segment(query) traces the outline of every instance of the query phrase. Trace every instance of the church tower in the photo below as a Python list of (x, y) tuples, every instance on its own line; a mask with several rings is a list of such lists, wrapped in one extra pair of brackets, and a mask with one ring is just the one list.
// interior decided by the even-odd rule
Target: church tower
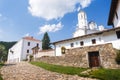
[(87, 20), (87, 16), (85, 12), (84, 11), (80, 11), (78, 14), (78, 25), (75, 32), (73, 33), (73, 37), (78, 37), (79, 36), (86, 35), (86, 30), (88, 29)]

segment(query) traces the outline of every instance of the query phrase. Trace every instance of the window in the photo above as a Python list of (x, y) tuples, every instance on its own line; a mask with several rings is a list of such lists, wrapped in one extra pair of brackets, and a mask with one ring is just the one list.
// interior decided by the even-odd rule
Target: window
[(76, 45), (78, 45), (78, 42), (76, 42)]
[(61, 45), (58, 46), (61, 47)]
[(101, 41), (101, 37), (99, 37), (99, 41)]
[(30, 46), (30, 42), (28, 42), (28, 46)]
[(81, 20), (83, 17), (83, 15), (81, 15)]
[(37, 47), (39, 47), (39, 44), (37, 42)]
[(71, 47), (74, 47), (74, 43), (71, 43)]
[(117, 38), (120, 39), (120, 31), (116, 31)]
[(96, 39), (92, 39), (92, 44), (96, 44)]
[(81, 40), (80, 45), (83, 46), (84, 44), (83, 40), (82, 42)]
[(27, 53), (29, 53), (29, 50), (27, 50)]
[(118, 20), (118, 15), (116, 11), (116, 17)]

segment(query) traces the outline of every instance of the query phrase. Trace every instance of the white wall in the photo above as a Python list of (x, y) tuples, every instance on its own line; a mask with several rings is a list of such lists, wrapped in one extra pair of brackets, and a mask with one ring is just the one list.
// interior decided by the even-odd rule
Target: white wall
[[(32, 54), (32, 48), (36, 46), (38, 42), (40, 50), (42, 49), (42, 42), (29, 40), (23, 39), (22, 39), (19, 41), (14, 45), (13, 46), (13, 47), (9, 49), (8, 56), (8, 62), (21, 62), (19, 61), (26, 59), (27, 57), (26, 58), (27, 54)], [(11, 53), (10, 50), (14, 51), (14, 53)], [(30, 46), (28, 46), (28, 42), (30, 42)], [(29, 53), (27, 53), (27, 50), (29, 50)]]
[(113, 47), (117, 49), (120, 49), (120, 45), (119, 42), (120, 44), (120, 39), (117, 38), (116, 33), (117, 32), (113, 31), (108, 33), (103, 34), (103, 37), (101, 38), (103, 38), (105, 43), (112, 43)]
[[(17, 42), (13, 47), (9, 49), (8, 54), (8, 60), (6, 61), (11, 62), (19, 62), (21, 59), (20, 54), (21, 56), (22, 49), (22, 45), (21, 45), (23, 42), (23, 40), (21, 40)], [(10, 52), (13, 51), (13, 53)]]
[(53, 50), (50, 50), (46, 51), (42, 51), (38, 52), (35, 56), (37, 58), (39, 58), (43, 56), (55, 56), (55, 51)]
[[(90, 46), (101, 44), (112, 43), (114, 48), (119, 49), (120, 49), (120, 44), (117, 43), (120, 43), (120, 39), (117, 39), (116, 32), (114, 31), (109, 31), (111, 32), (106, 32), (102, 34), (89, 36), (82, 38), (80, 38), (76, 40), (75, 39), (73, 40), (66, 41), (58, 43), (55, 44), (56, 50), (55, 48), (56, 56), (61, 56), (62, 55), (61, 51), (61, 47), (63, 46), (67, 49), (71, 49), (71, 48), (71, 45), (69, 44), (74, 43), (74, 47), (72, 47), (72, 48), (83, 47), (83, 46), (80, 46), (80, 42), (83, 41), (84, 42), (84, 46)], [(96, 39), (96, 44), (92, 44), (92, 40), (91, 42), (92, 39)]]
[[(56, 56), (61, 56), (62, 55), (61, 52), (61, 47), (63, 47), (63, 46), (67, 49), (75, 48), (80, 47), (84, 47), (80, 45), (80, 42), (83, 41), (84, 42), (84, 46), (87, 46), (101, 44), (105, 42), (101, 40), (100, 41), (101, 36), (88, 36), (90, 37), (80, 38), (76, 40), (72, 40), (64, 42), (59, 43), (55, 45), (56, 47), (55, 51), (56, 49)], [(96, 43), (98, 44), (92, 44), (92, 40), (91, 42), (92, 39), (96, 39)], [(74, 43), (74, 47), (70, 47), (72, 46), (69, 44)]]
[[(22, 52), (21, 57), (22, 60), (26, 59), (27, 55), (28, 54), (32, 54), (32, 48), (38, 45), (36, 44), (39, 44), (40, 51), (42, 48), (42, 43), (38, 41), (26, 40), (25, 38), (23, 41), (23, 48)], [(30, 46), (28, 46), (28, 42), (30, 42)], [(27, 53), (27, 50), (29, 50), (29, 53)]]
[(78, 29), (73, 33), (73, 37), (75, 37), (82, 36), (86, 34), (84, 29)]

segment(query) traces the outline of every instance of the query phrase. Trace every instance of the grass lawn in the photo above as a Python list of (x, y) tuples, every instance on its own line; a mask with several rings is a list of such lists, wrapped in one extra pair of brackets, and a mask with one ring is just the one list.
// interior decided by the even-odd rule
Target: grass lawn
[[(1, 63), (0, 63), (0, 68), (5, 64)], [(1, 76), (1, 73), (0, 76), (0, 80), (3, 80)]]
[(120, 69), (98, 69), (98, 70), (90, 72), (90, 75), (89, 73), (88, 77), (92, 77), (97, 78), (103, 80), (120, 80)]
[(43, 68), (47, 70), (60, 73), (65, 74), (75, 75), (75, 74), (79, 75), (80, 73), (81, 72), (86, 70), (88, 69), (83, 68), (71, 67), (67, 66), (63, 66), (50, 64), (45, 63), (41, 62), (29, 62), (32, 64)]
[(88, 77), (97, 78), (101, 80), (120, 80), (120, 69), (105, 69), (101, 68), (96, 70), (94, 70), (90, 72), (88, 73), (90, 74), (84, 74), (84, 75), (80, 73), (83, 71), (88, 70), (85, 68), (78, 68), (74, 67), (64, 66), (57, 65), (49, 64), (42, 62), (29, 62), (32, 64), (43, 68), (47, 70), (60, 73), (65, 74), (76, 75), (74, 74), (81, 76)]

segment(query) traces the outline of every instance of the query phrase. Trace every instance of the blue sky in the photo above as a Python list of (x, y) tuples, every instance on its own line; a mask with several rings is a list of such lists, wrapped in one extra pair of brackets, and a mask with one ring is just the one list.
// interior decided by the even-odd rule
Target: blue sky
[(48, 0), (50, 1), (46, 0), (0, 0), (0, 41), (16, 41), (20, 39), (25, 36), (32, 36), (40, 40), (42, 40), (44, 32), (46, 32), (47, 31), (52, 42), (65, 39), (67, 38), (71, 38), (72, 37), (72, 33), (75, 31), (78, 20), (77, 19), (77, 15), (80, 10), (81, 10), (85, 11), (87, 15), (88, 21), (92, 21), (96, 22), (98, 26), (101, 25), (102, 25), (106, 28), (111, 28), (111, 26), (107, 26), (107, 23), (108, 19), (111, 0)]

